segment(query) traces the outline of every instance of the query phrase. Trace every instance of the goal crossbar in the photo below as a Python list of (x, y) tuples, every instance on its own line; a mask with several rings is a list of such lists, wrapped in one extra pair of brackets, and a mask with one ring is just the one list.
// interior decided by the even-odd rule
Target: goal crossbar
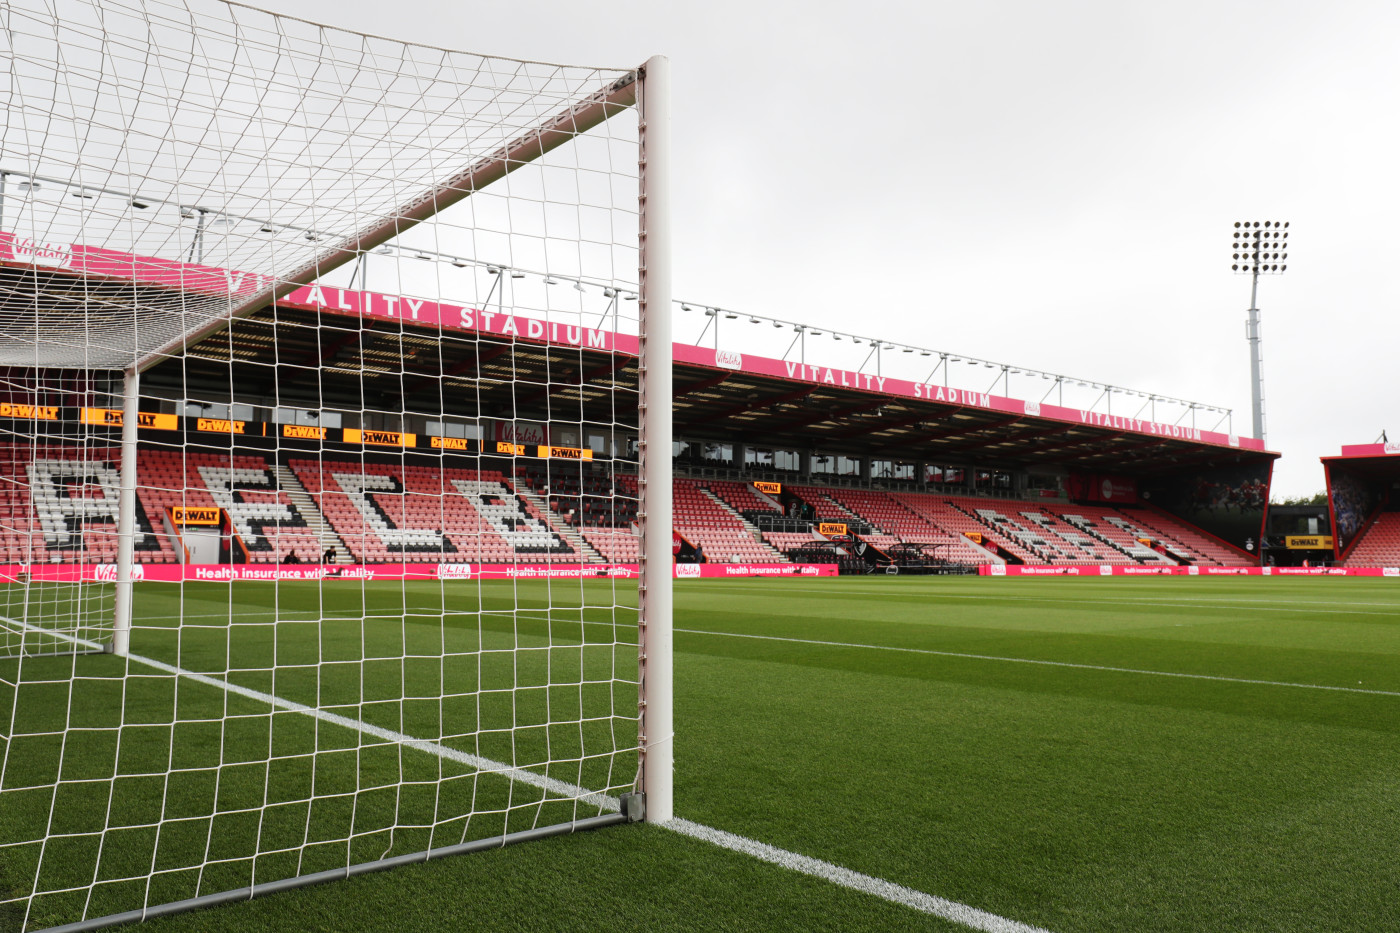
[(133, 366), (138, 373), (222, 330), (229, 323), (269, 304), (351, 262), (522, 167), (538, 159), (637, 103), (638, 72), (633, 71), (539, 124), (432, 189), (405, 203), (397, 210), (342, 241), (265, 288), (236, 301), (227, 313), (186, 333), (137, 360)]

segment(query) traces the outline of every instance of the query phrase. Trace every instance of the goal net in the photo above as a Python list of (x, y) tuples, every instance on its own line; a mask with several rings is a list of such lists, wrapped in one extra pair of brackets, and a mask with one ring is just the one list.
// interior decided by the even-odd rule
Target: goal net
[(670, 814), (670, 343), (664, 58), (634, 69), (557, 66), (405, 44), (214, 0), (15, 0), (0, 15), (0, 580), (0, 929), (89, 929), (522, 839)]

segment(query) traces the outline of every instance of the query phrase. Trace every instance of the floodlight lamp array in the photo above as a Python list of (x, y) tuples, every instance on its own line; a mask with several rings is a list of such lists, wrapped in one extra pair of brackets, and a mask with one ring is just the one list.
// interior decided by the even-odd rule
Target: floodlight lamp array
[(1232, 243), (1232, 271), (1244, 274), (1280, 274), (1286, 270), (1289, 222), (1265, 221), (1235, 222)]

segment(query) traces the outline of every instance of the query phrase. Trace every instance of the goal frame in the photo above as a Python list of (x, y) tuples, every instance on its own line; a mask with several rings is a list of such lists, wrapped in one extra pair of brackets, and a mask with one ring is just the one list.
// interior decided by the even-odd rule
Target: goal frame
[(179, 913), (458, 854), (638, 820), (665, 822), (673, 816), (673, 622), (672, 491), (671, 186), (670, 79), (668, 59), (658, 55), (614, 84), (576, 103), (398, 210), (383, 221), (347, 237), (299, 269), (256, 294), (230, 298), (228, 312), (135, 361), (122, 372), (122, 425), (113, 632), (105, 651), (120, 657), (129, 657), (134, 602), (139, 406), (142, 373), (273, 302), (350, 262), (634, 105), (639, 111), (638, 165), (639, 313), (638, 364), (638, 530), (641, 542), (638, 593), (638, 774), (633, 793), (622, 795), (616, 812), (249, 886), (51, 927), (58, 933), (75, 933)]

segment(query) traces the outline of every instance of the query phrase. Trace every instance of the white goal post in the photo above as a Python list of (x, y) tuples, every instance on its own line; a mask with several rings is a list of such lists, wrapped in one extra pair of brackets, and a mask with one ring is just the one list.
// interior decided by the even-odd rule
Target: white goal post
[(0, 928), (86, 931), (516, 841), (672, 815), (671, 256), (669, 62), (658, 56), (635, 68), (575, 67), (448, 51), (306, 22), (224, 0), (16, 0), (0, 12), (0, 92), (8, 101), (0, 136)]

